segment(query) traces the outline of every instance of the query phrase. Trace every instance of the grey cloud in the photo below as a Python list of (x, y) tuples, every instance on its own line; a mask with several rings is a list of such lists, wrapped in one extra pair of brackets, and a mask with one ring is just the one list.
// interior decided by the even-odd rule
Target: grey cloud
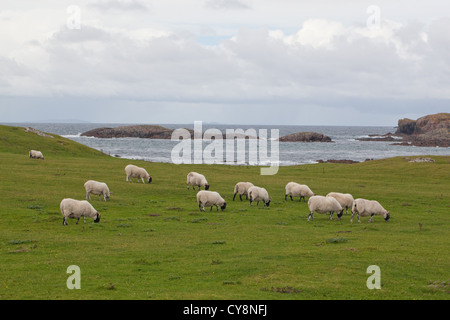
[(145, 4), (140, 1), (136, 0), (103, 0), (101, 1), (97, 1), (93, 3), (89, 4), (89, 6), (100, 10), (106, 10), (106, 11), (110, 10), (133, 11), (148, 11), (149, 9)]
[(212, 9), (250, 9), (251, 7), (246, 1), (240, 0), (209, 0), (205, 2), (205, 7)]

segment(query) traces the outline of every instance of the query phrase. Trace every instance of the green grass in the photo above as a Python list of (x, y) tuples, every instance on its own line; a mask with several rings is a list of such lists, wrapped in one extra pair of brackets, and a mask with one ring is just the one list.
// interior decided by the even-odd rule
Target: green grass
[[(450, 290), (449, 226), (450, 158), (433, 156), (435, 163), (410, 163), (401, 157), (349, 165), (341, 164), (321, 164), (281, 167), (276, 176), (260, 176), (258, 167), (210, 165), (178, 165), (137, 161), (113, 158), (57, 136), (53, 139), (40, 137), (17, 128), (0, 126), (0, 299), (195, 299), (307, 300), (312, 299), (448, 299)], [(308, 184), (318, 195), (332, 191), (352, 193), (356, 197), (376, 199), (391, 212), (391, 220), (387, 223), (378, 215), (371, 224), (363, 217), (361, 223), (350, 224), (350, 215), (344, 215), (342, 220), (329, 221), (326, 215), (314, 214), (314, 221), (307, 222), (308, 210), (306, 202), (284, 201), (284, 186), (291, 181)], [(113, 193), (109, 202), (99, 201), (94, 195), (91, 202), (102, 216), (99, 224), (69, 221), (69, 225), (63, 228), (59, 202), (66, 197), (84, 200), (83, 182), (90, 179), (107, 182)], [(199, 212), (195, 199), (195, 191), (186, 189), (186, 176), (189, 171), (202, 172), (208, 179), (212, 190), (219, 192), (229, 203), (225, 211)], [(239, 181), (249, 181), (267, 188), (272, 198), (271, 208), (251, 207), (247, 201), (232, 201), (234, 184)], [(127, 163), (133, 163), (147, 168), (153, 178), (152, 184), (125, 183), (124, 168)], [(75, 264), (81, 268), (81, 290), (70, 290), (66, 288), (67, 268)], [(369, 265), (378, 265), (381, 270), (382, 290), (369, 290), (366, 286)], [(40, 149), (46, 157), (45, 161), (28, 159), (28, 149)]]

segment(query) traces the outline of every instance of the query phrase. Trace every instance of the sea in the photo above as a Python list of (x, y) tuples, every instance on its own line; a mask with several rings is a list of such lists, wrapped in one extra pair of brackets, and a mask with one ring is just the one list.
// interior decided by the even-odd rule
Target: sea
[[(246, 154), (244, 164), (268, 165), (263, 160), (283, 166), (318, 163), (319, 161), (338, 160), (351, 160), (360, 162), (399, 156), (409, 157), (423, 155), (450, 155), (450, 148), (442, 147), (422, 147), (398, 145), (393, 145), (393, 142), (375, 141), (360, 141), (356, 139), (396, 132), (396, 128), (387, 126), (311, 126), (289, 125), (233, 125), (209, 123), (202, 123), (202, 132), (211, 129), (217, 129), (225, 134), (227, 129), (237, 130), (241, 129), (245, 131), (251, 129), (259, 133), (266, 131), (268, 139), (266, 153), (260, 153), (260, 145), (258, 145), (258, 163), (252, 162), (256, 155), (250, 153), (250, 145), (246, 143), (245, 150)], [(56, 134), (98, 150), (115, 157), (153, 162), (173, 163), (173, 149), (180, 145), (180, 141), (173, 141), (165, 139), (121, 138), (106, 139), (80, 136), (85, 132), (96, 128), (126, 126), (135, 124), (81, 123), (8, 123), (8, 125), (34, 128), (44, 132)], [(318, 142), (276, 142), (271, 134), (273, 130), (278, 130), (279, 137), (296, 132), (317, 132), (329, 136), (333, 141), (332, 143)], [(214, 156), (223, 149), (223, 164), (243, 164), (243, 154), (239, 159), (237, 154), (233, 162), (226, 158), (226, 142), (224, 139), (223, 146), (209, 154)], [(178, 129), (183, 128), (194, 129), (194, 123), (188, 124), (156, 124), (171, 129)], [(203, 141), (201, 150), (211, 150), (211, 141)], [(190, 150), (185, 148), (183, 152), (191, 151), (190, 159), (194, 160), (194, 142)], [(236, 141), (235, 154), (238, 149)]]

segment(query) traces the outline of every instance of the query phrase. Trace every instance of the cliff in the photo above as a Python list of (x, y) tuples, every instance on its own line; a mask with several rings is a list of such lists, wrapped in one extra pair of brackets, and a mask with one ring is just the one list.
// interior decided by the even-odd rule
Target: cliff
[[(171, 139), (171, 135), (174, 130), (155, 125), (138, 125), (134, 126), (124, 126), (113, 128), (97, 128), (81, 134), (81, 136), (84, 136), (100, 138), (123, 138), (127, 137), (138, 138), (161, 139)], [(189, 130), (190, 132), (193, 130)]]

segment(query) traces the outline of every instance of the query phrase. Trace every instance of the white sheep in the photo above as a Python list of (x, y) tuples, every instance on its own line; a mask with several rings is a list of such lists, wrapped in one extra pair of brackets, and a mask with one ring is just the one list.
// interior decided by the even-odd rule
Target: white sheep
[(205, 207), (211, 207), (211, 212), (214, 205), (215, 206), (216, 206), (218, 212), (219, 205), (222, 211), (224, 211), (226, 207), (226, 201), (222, 198), (218, 192), (208, 191), (202, 190), (197, 193), (197, 202), (199, 206), (200, 211), (205, 211)]
[(190, 172), (187, 176), (187, 188), (188, 190), (191, 184), (193, 188), (193, 190), (195, 190), (195, 186), (198, 186), (198, 190), (200, 190), (202, 186), (203, 188), (204, 186), (205, 190), (209, 190), (209, 186), (210, 187), (207, 180), (206, 180), (205, 176), (196, 172)]
[(257, 205), (259, 205), (259, 201), (263, 201), (265, 207), (269, 207), (271, 200), (268, 193), (266, 189), (261, 187), (253, 186), (248, 189), (248, 194), (250, 201), (250, 206), (252, 206), (252, 204), (255, 200), (257, 203)]
[(351, 194), (347, 193), (346, 193), (331, 192), (326, 195), (329, 196), (334, 197), (341, 205), (344, 211), (344, 209), (346, 209), (346, 213), (348, 213), (348, 209), (352, 210), (352, 208), (354, 200), (353, 196)]
[(98, 195), (100, 201), (100, 198), (103, 194), (104, 201), (110, 200), (109, 199), (111, 194), (109, 189), (106, 183), (94, 181), (95, 180), (88, 180), (84, 185), (84, 187), (86, 191), (86, 200), (91, 200), (90, 194)]
[(63, 216), (63, 226), (68, 225), (67, 218), (77, 218), (77, 225), (81, 217), (85, 218), (84, 219), (84, 223), (86, 223), (86, 217), (90, 217), (95, 220), (93, 221), (97, 224), (100, 220), (100, 215), (96, 209), (87, 201), (80, 201), (72, 199), (66, 198), (61, 201), (60, 206), (61, 212)]
[(140, 178), (145, 185), (145, 180), (149, 182), (147, 183), (152, 183), (152, 178), (144, 168), (138, 167), (134, 165), (127, 165), (125, 169), (125, 171), (127, 176), (126, 181), (128, 182), (132, 182), (131, 178), (137, 178), (139, 183)]
[(307, 221), (311, 220), (310, 219), (314, 220), (313, 215), (314, 212), (321, 213), (330, 213), (330, 220), (331, 220), (334, 212), (336, 212), (339, 219), (342, 215), (342, 211), (343, 211), (342, 207), (336, 199), (332, 197), (318, 196), (311, 196), (308, 202), (309, 211), (310, 211)]
[(288, 194), (293, 201), (293, 197), (300, 197), (299, 200), (300, 202), (302, 198), (303, 198), (306, 203), (306, 201), (305, 197), (311, 197), (316, 195), (312, 192), (310, 188), (306, 185), (299, 184), (295, 182), (291, 182), (286, 185), (285, 190), (286, 190), (285, 195), (285, 202), (287, 199)]
[(42, 152), (35, 150), (30, 150), (29, 153), (29, 158), (40, 159), (44, 160), (44, 156), (43, 156)]
[(250, 182), (239, 182), (235, 185), (234, 192), (233, 201), (234, 201), (237, 194), (239, 193), (240, 200), (242, 201), (242, 196), (245, 195), (247, 200), (248, 200), (248, 189), (253, 186), (255, 186)]
[(357, 213), (358, 221), (360, 224), (360, 216), (371, 216), (368, 222), (372, 222), (374, 215), (382, 215), (386, 222), (390, 220), (390, 212), (384, 209), (378, 201), (374, 200), (370, 200), (358, 198), (353, 202), (352, 211), (351, 223), (353, 223), (353, 218), (355, 213)]

